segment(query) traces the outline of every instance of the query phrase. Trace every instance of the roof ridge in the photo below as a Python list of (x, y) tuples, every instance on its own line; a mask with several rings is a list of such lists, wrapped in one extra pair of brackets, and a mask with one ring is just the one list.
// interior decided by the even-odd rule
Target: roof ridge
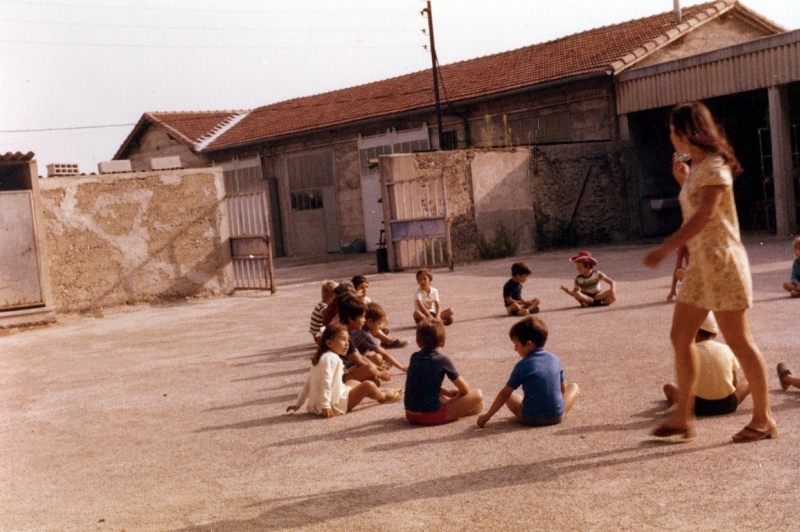
[(691, 17), (674, 24), (662, 34), (636, 48), (626, 55), (611, 63), (610, 68), (616, 74), (629, 67), (663, 46), (680, 38), (686, 33), (712, 20), (717, 16), (734, 9), (737, 5), (737, 0), (718, 0), (692, 7), (703, 9)]
[(213, 128), (206, 134), (198, 138), (197, 142), (192, 144), (194, 145), (196, 151), (201, 151), (226, 132), (250, 114), (250, 111), (245, 111), (232, 115)]

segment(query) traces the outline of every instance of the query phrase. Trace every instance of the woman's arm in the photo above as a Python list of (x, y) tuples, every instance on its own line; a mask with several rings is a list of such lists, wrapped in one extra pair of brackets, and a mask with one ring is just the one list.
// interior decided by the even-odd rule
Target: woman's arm
[(662, 244), (649, 252), (643, 260), (643, 265), (649, 268), (656, 268), (667, 256), (672, 250), (676, 249), (701, 232), (711, 221), (715, 217), (725, 189), (725, 185), (707, 185), (700, 188), (701, 197), (699, 207), (692, 217), (686, 222)]

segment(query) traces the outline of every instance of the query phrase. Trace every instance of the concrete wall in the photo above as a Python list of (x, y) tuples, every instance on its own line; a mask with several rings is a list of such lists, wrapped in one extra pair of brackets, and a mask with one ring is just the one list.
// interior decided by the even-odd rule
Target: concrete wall
[(231, 293), (234, 287), (230, 255), (228, 224), (224, 201), (224, 184), (221, 168), (202, 169), (43, 179), (39, 183), (53, 299), (58, 310), (81, 310), (122, 304)]
[(140, 139), (137, 147), (131, 150), (129, 157), (133, 171), (150, 171), (152, 168), (150, 163), (151, 159), (175, 156), (180, 156), (182, 167), (193, 167), (204, 166), (208, 164), (208, 159), (191, 151), (186, 145), (174, 139), (163, 128), (150, 126)]

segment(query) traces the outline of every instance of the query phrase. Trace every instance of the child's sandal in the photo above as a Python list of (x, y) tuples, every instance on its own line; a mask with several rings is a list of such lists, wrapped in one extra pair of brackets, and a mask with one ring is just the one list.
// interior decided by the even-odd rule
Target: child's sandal
[(395, 388), (391, 393), (393, 394), (389, 398), (385, 398), (380, 404), (385, 404), (394, 403), (399, 401), (403, 399), (404, 394), (404, 390), (399, 388)]

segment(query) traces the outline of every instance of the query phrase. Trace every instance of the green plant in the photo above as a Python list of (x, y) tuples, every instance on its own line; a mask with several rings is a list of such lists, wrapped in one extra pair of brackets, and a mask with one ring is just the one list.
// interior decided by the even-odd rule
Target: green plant
[(511, 256), (516, 253), (519, 243), (519, 239), (515, 236), (509, 233), (502, 221), (497, 224), (493, 238), (489, 241), (480, 234), (478, 245), (478, 251), (482, 259), (493, 259)]

